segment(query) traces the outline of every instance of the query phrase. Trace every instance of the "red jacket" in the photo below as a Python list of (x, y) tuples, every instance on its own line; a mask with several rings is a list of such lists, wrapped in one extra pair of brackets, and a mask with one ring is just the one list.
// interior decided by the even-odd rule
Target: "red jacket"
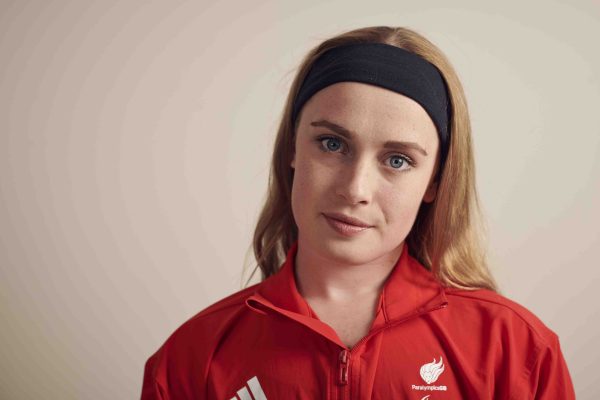
[(446, 399), (576, 399), (571, 378), (560, 348), (558, 336), (527, 309), (490, 290), (471, 291), (443, 288), (428, 270), (409, 254), (407, 244), (386, 282), (380, 296), (377, 312), (369, 333), (350, 350), (331, 327), (320, 320), (297, 290), (294, 277), (294, 258), (298, 245), (297, 241), (288, 251), (286, 260), (279, 271), (264, 281), (233, 294), (211, 305), (180, 326), (146, 363), (141, 399), (160, 399), (276, 400), (283, 399)]

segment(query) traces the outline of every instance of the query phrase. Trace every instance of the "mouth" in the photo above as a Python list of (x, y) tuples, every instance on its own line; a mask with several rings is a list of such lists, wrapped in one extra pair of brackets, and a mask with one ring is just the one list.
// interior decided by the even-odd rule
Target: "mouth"
[(345, 222), (336, 218), (334, 218), (326, 214), (323, 214), (328, 224), (334, 231), (343, 236), (351, 237), (369, 229), (372, 226), (369, 226), (363, 222), (357, 222), (367, 226), (360, 226)]
[(355, 217), (348, 216), (344, 214), (333, 212), (335, 213), (322, 213), (329, 218), (351, 226), (363, 228), (369, 228), (373, 226)]

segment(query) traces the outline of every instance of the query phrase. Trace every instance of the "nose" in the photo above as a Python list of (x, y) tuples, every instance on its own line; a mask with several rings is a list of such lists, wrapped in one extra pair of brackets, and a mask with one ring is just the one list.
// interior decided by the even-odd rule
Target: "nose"
[(372, 163), (365, 157), (354, 159), (349, 159), (347, 163), (342, 164), (339, 181), (336, 188), (336, 194), (346, 199), (348, 203), (353, 204), (362, 203), (366, 204), (370, 203), (374, 188), (376, 178), (372, 171), (373, 167)]

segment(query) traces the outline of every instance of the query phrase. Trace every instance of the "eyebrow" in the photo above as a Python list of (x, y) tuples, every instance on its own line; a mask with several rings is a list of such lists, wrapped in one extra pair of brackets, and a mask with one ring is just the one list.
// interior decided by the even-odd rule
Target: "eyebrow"
[[(324, 127), (328, 128), (352, 141), (357, 135), (353, 132), (337, 124), (327, 120), (323, 120), (315, 121), (311, 122), (310, 126), (320, 127)], [(416, 142), (400, 141), (386, 141), (383, 145), (384, 148), (399, 149), (403, 149), (410, 148), (418, 151), (427, 157), (428, 153)]]

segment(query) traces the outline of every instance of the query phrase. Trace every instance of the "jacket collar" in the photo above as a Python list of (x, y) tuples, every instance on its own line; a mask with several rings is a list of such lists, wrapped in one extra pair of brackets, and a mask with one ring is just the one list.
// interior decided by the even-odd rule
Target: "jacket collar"
[[(411, 316), (446, 306), (447, 300), (443, 287), (430, 271), (409, 254), (407, 242), (405, 243), (401, 254), (387, 279), (381, 292), (375, 318), (371, 330), (403, 320)], [(332, 329), (320, 321), (307, 302), (298, 291), (295, 279), (295, 258), (298, 248), (298, 241), (295, 241), (289, 249), (285, 259), (279, 271), (259, 284), (255, 293), (246, 299), (246, 304), (255, 311), (265, 314), (265, 307), (283, 314), (327, 335), (331, 335)], [(334, 338), (338, 336), (333, 333)]]

